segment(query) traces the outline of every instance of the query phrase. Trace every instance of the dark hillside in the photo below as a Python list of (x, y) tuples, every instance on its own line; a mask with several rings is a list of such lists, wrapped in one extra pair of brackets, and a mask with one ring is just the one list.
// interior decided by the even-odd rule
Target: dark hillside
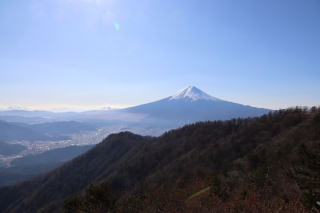
[(67, 163), (63, 166), (45, 175), (40, 176), (30, 181), (26, 182), (10, 187), (5, 187), (0, 190), (0, 203), (2, 211), (11, 212), (34, 212), (41, 207), (50, 203), (60, 201), (68, 195), (74, 193), (79, 192), (90, 183), (97, 182), (116, 170), (122, 160), (127, 158), (126, 156), (142, 145), (144, 141), (148, 141), (148, 138), (124, 132), (117, 135), (111, 135), (104, 141), (87, 153)]
[[(128, 208), (133, 212), (132, 208), (139, 209), (135, 212), (143, 211), (155, 212), (158, 207), (164, 209), (167, 204), (171, 206), (162, 212), (174, 212), (186, 205), (184, 201), (192, 194), (203, 191), (217, 196), (224, 201), (246, 200), (252, 193), (263, 192), (258, 198), (266, 202), (283, 202), (290, 206), (293, 201), (302, 197), (308, 190), (308, 184), (300, 185), (297, 180), (298, 172), (312, 166), (305, 166), (301, 152), (303, 144), (304, 153), (314, 153), (313, 148), (320, 144), (320, 109), (314, 108), (310, 111), (296, 108), (270, 113), (259, 118), (241, 119), (235, 119), (227, 121), (205, 122), (189, 125), (177, 130), (170, 131), (157, 138), (147, 138), (129, 133), (122, 133), (111, 136), (84, 155), (47, 174), (16, 186), (0, 188), (0, 208), (5, 212), (35, 212), (40, 209), (46, 212), (61, 210), (63, 201), (68, 195), (81, 192), (92, 183), (107, 181), (118, 200), (115, 209), (121, 212), (128, 212)], [(204, 201), (200, 206), (214, 206), (215, 201)], [(140, 203), (136, 198), (143, 194), (145, 201)], [(242, 207), (236, 212), (245, 212)], [(196, 208), (195, 212), (204, 210)], [(265, 210), (269, 208), (263, 203)], [(312, 183), (313, 187), (320, 186)]]

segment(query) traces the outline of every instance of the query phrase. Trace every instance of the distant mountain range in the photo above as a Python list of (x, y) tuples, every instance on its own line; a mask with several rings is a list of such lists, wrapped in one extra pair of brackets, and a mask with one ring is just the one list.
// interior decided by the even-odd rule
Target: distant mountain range
[(5, 141), (3, 142), (12, 141), (22, 140), (31, 141), (47, 141), (64, 140), (71, 139), (67, 136), (70, 134), (80, 133), (86, 131), (92, 131), (96, 129), (95, 127), (84, 123), (72, 121), (67, 121), (55, 122), (36, 124), (30, 124), (10, 122), (2, 121), (0, 119), (0, 141)]
[[(153, 102), (124, 109), (112, 110), (96, 110), (77, 113), (75, 112), (57, 113), (42, 111), (26, 111), (20, 110), (0, 111), (0, 120), (34, 123), (41, 123), (51, 121), (78, 121), (95, 123), (100, 122), (105, 122), (109, 125), (116, 122), (119, 122), (147, 127), (158, 127), (160, 126), (168, 129), (178, 127), (185, 124), (199, 121), (216, 120), (225, 120), (233, 118), (239, 118), (259, 116), (272, 111), (268, 109), (258, 108), (226, 101), (209, 95), (194, 86), (189, 86), (175, 94), (166, 98)], [(34, 122), (32, 120), (34, 117)]]
[(51, 138), (47, 135), (43, 133), (39, 132), (32, 128), (31, 129), (31, 125), (29, 125), (21, 123), (14, 123), (10, 122), (0, 121), (0, 140), (3, 141), (23, 140), (31, 141), (40, 140), (50, 140)]

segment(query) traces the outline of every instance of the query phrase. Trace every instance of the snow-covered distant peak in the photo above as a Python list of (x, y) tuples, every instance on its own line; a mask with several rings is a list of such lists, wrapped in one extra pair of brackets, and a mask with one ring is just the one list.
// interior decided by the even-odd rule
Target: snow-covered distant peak
[(212, 100), (217, 101), (221, 99), (219, 99), (209, 95), (197, 88), (193, 86), (190, 86), (181, 90), (177, 93), (174, 95), (169, 97), (169, 100), (187, 99), (194, 101), (201, 100)]

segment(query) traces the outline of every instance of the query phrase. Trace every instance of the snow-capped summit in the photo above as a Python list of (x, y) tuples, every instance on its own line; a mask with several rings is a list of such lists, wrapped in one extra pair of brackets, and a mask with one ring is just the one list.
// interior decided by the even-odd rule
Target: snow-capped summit
[(161, 126), (169, 126), (172, 128), (178, 127), (185, 124), (201, 121), (225, 120), (242, 117), (253, 117), (262, 115), (269, 112), (271, 110), (252, 107), (227, 101), (213, 97), (197, 88), (193, 86), (190, 86), (176, 93), (176, 94), (160, 100), (124, 109), (125, 112), (130, 113), (135, 113), (144, 116), (142, 121), (149, 125), (156, 123)]
[(188, 86), (188, 87), (181, 90), (177, 93), (174, 95), (169, 97), (169, 100), (171, 100), (188, 99), (193, 101), (202, 100), (210, 100), (217, 101), (221, 99), (219, 99), (209, 95), (197, 88), (193, 86)]

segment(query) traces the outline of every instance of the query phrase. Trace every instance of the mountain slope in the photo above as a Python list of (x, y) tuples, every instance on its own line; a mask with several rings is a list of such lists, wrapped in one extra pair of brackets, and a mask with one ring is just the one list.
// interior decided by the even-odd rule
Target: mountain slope
[[(28, 182), (22, 183), (15, 186), (2, 188), (3, 192), (7, 191), (9, 194), (5, 195), (0, 193), (0, 210), (8, 209), (5, 211), (18, 212), (34, 212), (46, 203), (55, 202), (58, 200), (62, 201), (68, 194), (79, 192), (90, 183), (98, 181), (106, 177), (119, 167), (122, 161), (126, 162), (127, 156), (138, 149), (144, 142), (150, 140), (147, 138), (129, 133), (121, 133), (118, 135), (110, 135), (103, 143), (99, 144), (91, 151), (69, 162), (62, 167)], [(10, 191), (16, 187), (23, 189), (10, 194)], [(18, 201), (22, 198), (26, 200), (22, 202)], [(25, 205), (24, 203), (29, 203)]]
[(21, 158), (18, 158), (12, 161), (11, 163), (13, 167), (18, 167), (34, 165), (38, 165), (52, 163), (65, 162), (80, 155), (84, 153), (93, 147), (93, 145), (88, 145), (84, 146), (70, 146), (63, 148), (59, 148), (47, 151), (42, 153), (31, 155), (27, 155)]
[(31, 141), (40, 140), (50, 140), (50, 137), (40, 132), (36, 131), (29, 126), (25, 124), (11, 123), (3, 121), (0, 121), (0, 140), (6, 142), (4, 141), (19, 140), (27, 140)]
[[(280, 196), (290, 200), (301, 194), (301, 191), (292, 177), (287, 173), (296, 166), (303, 166), (299, 153), (299, 147), (303, 144), (310, 150), (320, 142), (320, 109), (310, 112), (298, 109), (272, 113), (258, 118), (200, 123), (186, 126), (180, 129), (171, 131), (157, 138), (147, 138), (129, 133), (122, 133), (109, 136), (106, 140), (85, 154), (57, 169), (47, 174), (18, 185), (0, 189), (0, 209), (4, 212), (35, 212), (40, 209), (46, 212), (54, 212), (62, 208), (62, 199), (71, 194), (80, 192), (90, 184), (107, 180), (117, 196), (121, 198), (126, 194), (131, 195), (135, 192), (148, 192), (163, 186), (178, 190), (196, 184), (200, 180), (204, 180), (213, 173), (217, 174), (221, 182), (229, 186), (232, 191), (241, 191), (251, 185), (252, 181), (257, 184), (268, 184), (269, 190), (267, 199), (276, 199)], [(182, 199), (187, 199), (188, 194)]]
[(5, 155), (3, 156), (17, 154), (26, 149), (26, 147), (18, 144), (10, 144), (0, 141), (0, 155)]
[[(62, 148), (52, 150), (38, 154), (32, 155), (28, 155), (21, 158), (17, 158), (11, 162), (11, 168), (0, 168), (0, 186), (18, 183), (31, 177), (41, 173), (47, 172), (62, 165), (64, 163), (84, 153), (93, 147), (93, 145), (88, 145), (86, 146), (73, 146)], [(1, 142), (0, 147), (1, 149)]]
[(92, 131), (98, 129), (94, 125), (78, 122), (73, 121), (53, 122), (29, 125), (31, 124), (7, 122), (0, 120), (0, 140), (5, 141), (20, 140), (33, 141), (37, 141), (63, 140), (69, 139), (69, 134), (75, 134), (88, 131)]
[(55, 136), (64, 136), (70, 134), (74, 134), (83, 132), (88, 131), (92, 131), (97, 129), (92, 125), (85, 123), (78, 122), (72, 121), (61, 121), (59, 122), (53, 122), (45, 123), (30, 125), (30, 128), (34, 129), (36, 131), (44, 133), (48, 135)]
[(153, 121), (158, 121), (175, 126), (200, 121), (227, 120), (232, 118), (245, 117), (253, 117), (262, 115), (268, 113), (270, 110), (243, 105), (222, 100), (209, 95), (197, 88), (192, 86), (189, 86), (176, 94), (164, 99), (154, 102), (129, 108), (125, 111), (132, 113), (143, 114), (147, 116), (143, 121), (149, 123)]

